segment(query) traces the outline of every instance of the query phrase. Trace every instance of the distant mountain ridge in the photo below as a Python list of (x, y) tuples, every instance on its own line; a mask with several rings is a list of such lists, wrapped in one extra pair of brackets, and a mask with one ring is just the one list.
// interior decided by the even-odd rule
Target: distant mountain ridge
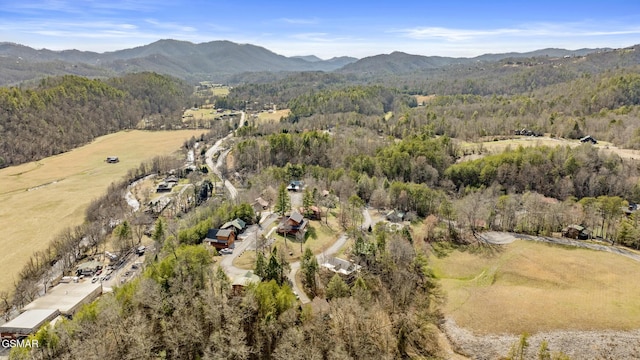
[[(265, 48), (249, 44), (239, 44), (228, 41), (215, 41), (197, 44), (185, 41), (171, 40), (160, 40), (150, 44), (134, 48), (102, 53), (74, 50), (54, 51), (45, 49), (37, 50), (23, 45), (5, 42), (0, 44), (0, 62), (24, 64), (6, 71), (0, 70), (0, 86), (49, 75), (57, 75), (67, 73), (60, 64), (67, 64), (70, 69), (75, 66), (90, 67), (85, 71), (75, 71), (79, 75), (95, 76), (96, 72), (104, 75), (143, 71), (153, 71), (178, 77), (189, 81), (212, 80), (221, 80), (228, 76), (246, 72), (318, 71), (332, 71), (358, 59), (347, 57), (342, 57), (325, 60), (317, 58), (309, 60), (279, 55)], [(48, 71), (44, 69), (58, 69)]]
[(70, 74), (93, 77), (104, 77), (133, 72), (150, 71), (174, 76), (194, 83), (198, 81), (209, 80), (224, 82), (239, 74), (248, 73), (269, 73), (309, 71), (318, 71), (361, 74), (404, 74), (427, 69), (435, 69), (457, 64), (484, 61), (489, 62), (512, 58), (580, 56), (610, 49), (582, 49), (578, 50), (544, 49), (526, 53), (485, 54), (474, 58), (461, 58), (413, 55), (401, 52), (396, 52), (358, 59), (346, 56), (323, 60), (314, 55), (286, 57), (259, 46), (222, 40), (196, 44), (186, 41), (165, 39), (146, 45), (128, 49), (102, 53), (74, 50), (55, 51), (44, 49), (37, 50), (23, 45), (5, 42), (0, 43), (0, 85), (4, 86), (37, 79), (47, 76)]
[(461, 58), (434, 56), (429, 56), (413, 55), (402, 52), (395, 52), (367, 57), (346, 65), (337, 71), (343, 73), (386, 74), (392, 74), (397, 75), (426, 70), (441, 68), (453, 65), (461, 65), (482, 62), (494, 62), (512, 58), (562, 57), (583, 56), (598, 52), (610, 51), (612, 49), (607, 48), (601, 49), (587, 49), (571, 50), (548, 48), (530, 52), (522, 53), (513, 52), (500, 54), (486, 54), (471, 58)]

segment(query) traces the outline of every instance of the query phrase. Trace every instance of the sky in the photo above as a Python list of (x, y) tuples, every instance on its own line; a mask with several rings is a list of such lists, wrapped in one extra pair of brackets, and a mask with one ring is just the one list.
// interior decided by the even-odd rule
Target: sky
[(284, 56), (314, 55), (326, 59), (337, 56), (363, 57), (400, 51), (412, 54), (432, 56), (472, 57), (487, 53), (524, 52), (545, 48), (575, 49), (608, 47), (617, 48), (640, 44), (640, 0), (579, 1), (520, 0), (502, 1), (411, 0), (401, 1), (324, 0), (274, 1), (238, 0), (233, 1), (87, 0), (0, 0), (0, 42), (12, 42), (40, 49), (62, 50), (71, 49), (101, 52), (112, 51), (145, 45), (161, 39), (174, 39), (199, 43), (222, 40), (259, 45)]

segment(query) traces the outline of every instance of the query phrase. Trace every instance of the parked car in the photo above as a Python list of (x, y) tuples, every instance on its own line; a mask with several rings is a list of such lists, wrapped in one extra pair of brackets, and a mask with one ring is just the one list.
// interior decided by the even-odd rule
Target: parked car
[(227, 248), (223, 248), (225, 249), (221, 249), (219, 252), (220, 255), (226, 255), (231, 254), (233, 253), (233, 249)]
[(97, 277), (93, 277), (91, 282), (94, 283), (95, 283), (100, 279)]

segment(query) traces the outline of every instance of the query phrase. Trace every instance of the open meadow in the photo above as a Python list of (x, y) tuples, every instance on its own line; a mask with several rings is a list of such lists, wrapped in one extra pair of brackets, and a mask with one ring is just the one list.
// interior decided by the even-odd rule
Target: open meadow
[(281, 118), (289, 116), (291, 110), (287, 109), (281, 109), (283, 110), (278, 110), (270, 112), (266, 111), (265, 111), (258, 113), (258, 120), (263, 123), (268, 122), (279, 122)]
[[(0, 249), (0, 291), (6, 290), (10, 291), (13, 283), (25, 263), (35, 251), (46, 249), (50, 241), (65, 228), (80, 225), (84, 221), (85, 210), (91, 201), (103, 195), (111, 183), (122, 179), (129, 169), (137, 167), (143, 161), (159, 155), (168, 155), (175, 152), (185, 141), (193, 136), (199, 137), (203, 130), (156, 132), (132, 131), (115, 133), (98, 138), (89, 144), (65, 153), (22, 165), (0, 169)], [(119, 156), (120, 162), (111, 164), (104, 161), (107, 156)]]
[[(473, 154), (462, 157), (460, 161), (473, 160), (481, 157), (487, 155), (502, 153), (508, 148), (515, 150), (520, 146), (525, 147), (530, 147), (545, 146), (550, 147), (563, 146), (576, 147), (583, 144), (578, 140), (560, 138), (521, 136), (515, 136), (510, 138), (490, 140), (475, 142), (459, 141), (457, 144), (463, 152)], [(640, 150), (619, 148), (607, 142), (600, 141), (594, 145), (590, 144), (586, 146), (593, 146), (600, 150), (610, 153), (614, 153), (624, 159), (640, 159)]]
[(536, 333), (557, 330), (627, 330), (640, 328), (640, 279), (632, 274), (640, 272), (640, 263), (625, 257), (609, 253), (516, 240), (513, 244), (502, 246), (499, 251), (489, 254), (477, 254), (455, 250), (443, 258), (431, 257), (431, 263), (447, 297), (443, 311), (447, 317), (453, 318), (458, 325), (479, 335)]

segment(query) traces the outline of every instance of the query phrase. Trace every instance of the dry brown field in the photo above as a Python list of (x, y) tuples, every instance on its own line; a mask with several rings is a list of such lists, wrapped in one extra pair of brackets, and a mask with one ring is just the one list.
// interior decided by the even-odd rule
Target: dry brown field
[[(0, 290), (11, 290), (12, 285), (23, 265), (35, 251), (44, 250), (53, 238), (64, 229), (81, 224), (84, 220), (85, 210), (90, 202), (104, 194), (110, 184), (123, 178), (129, 169), (136, 167), (143, 161), (158, 155), (167, 155), (173, 153), (191, 136), (200, 136), (202, 130), (159, 132), (129, 131), (112, 134), (101, 137), (89, 144), (66, 153), (29, 163), (0, 170), (0, 249)], [(121, 162), (114, 164), (109, 164), (104, 161), (107, 156), (118, 156)]]
[(468, 252), (454, 251), (445, 258), (432, 257), (431, 263), (447, 297), (444, 309), (445, 315), (454, 319), (459, 326), (479, 335), (536, 333), (557, 330), (627, 330), (640, 328), (640, 279), (633, 275), (640, 271), (640, 263), (619, 255), (578, 248), (571, 248), (524, 241), (516, 241), (502, 247), (502, 251), (492, 254), (475, 254)]
[[(558, 138), (540, 137), (516, 136), (508, 139), (503, 139), (495, 141), (491, 140), (476, 142), (459, 141), (457, 143), (463, 151), (472, 151), (475, 153), (464, 157), (459, 161), (473, 160), (486, 155), (500, 153), (508, 148), (515, 149), (519, 146), (525, 147), (544, 146), (550, 147), (563, 146), (577, 147), (582, 144), (577, 140)], [(614, 153), (624, 159), (640, 159), (640, 150), (618, 148), (610, 143), (600, 141), (595, 145), (589, 145), (605, 152)]]
[(281, 117), (286, 117), (290, 114), (290, 110), (288, 109), (283, 109), (281, 110), (277, 110), (270, 113), (270, 112), (265, 111), (258, 114), (258, 120), (262, 122), (275, 122), (280, 121)]
[(429, 102), (434, 98), (437, 96), (435, 95), (416, 95), (413, 97), (415, 97), (419, 105), (421, 104), (425, 104)]

